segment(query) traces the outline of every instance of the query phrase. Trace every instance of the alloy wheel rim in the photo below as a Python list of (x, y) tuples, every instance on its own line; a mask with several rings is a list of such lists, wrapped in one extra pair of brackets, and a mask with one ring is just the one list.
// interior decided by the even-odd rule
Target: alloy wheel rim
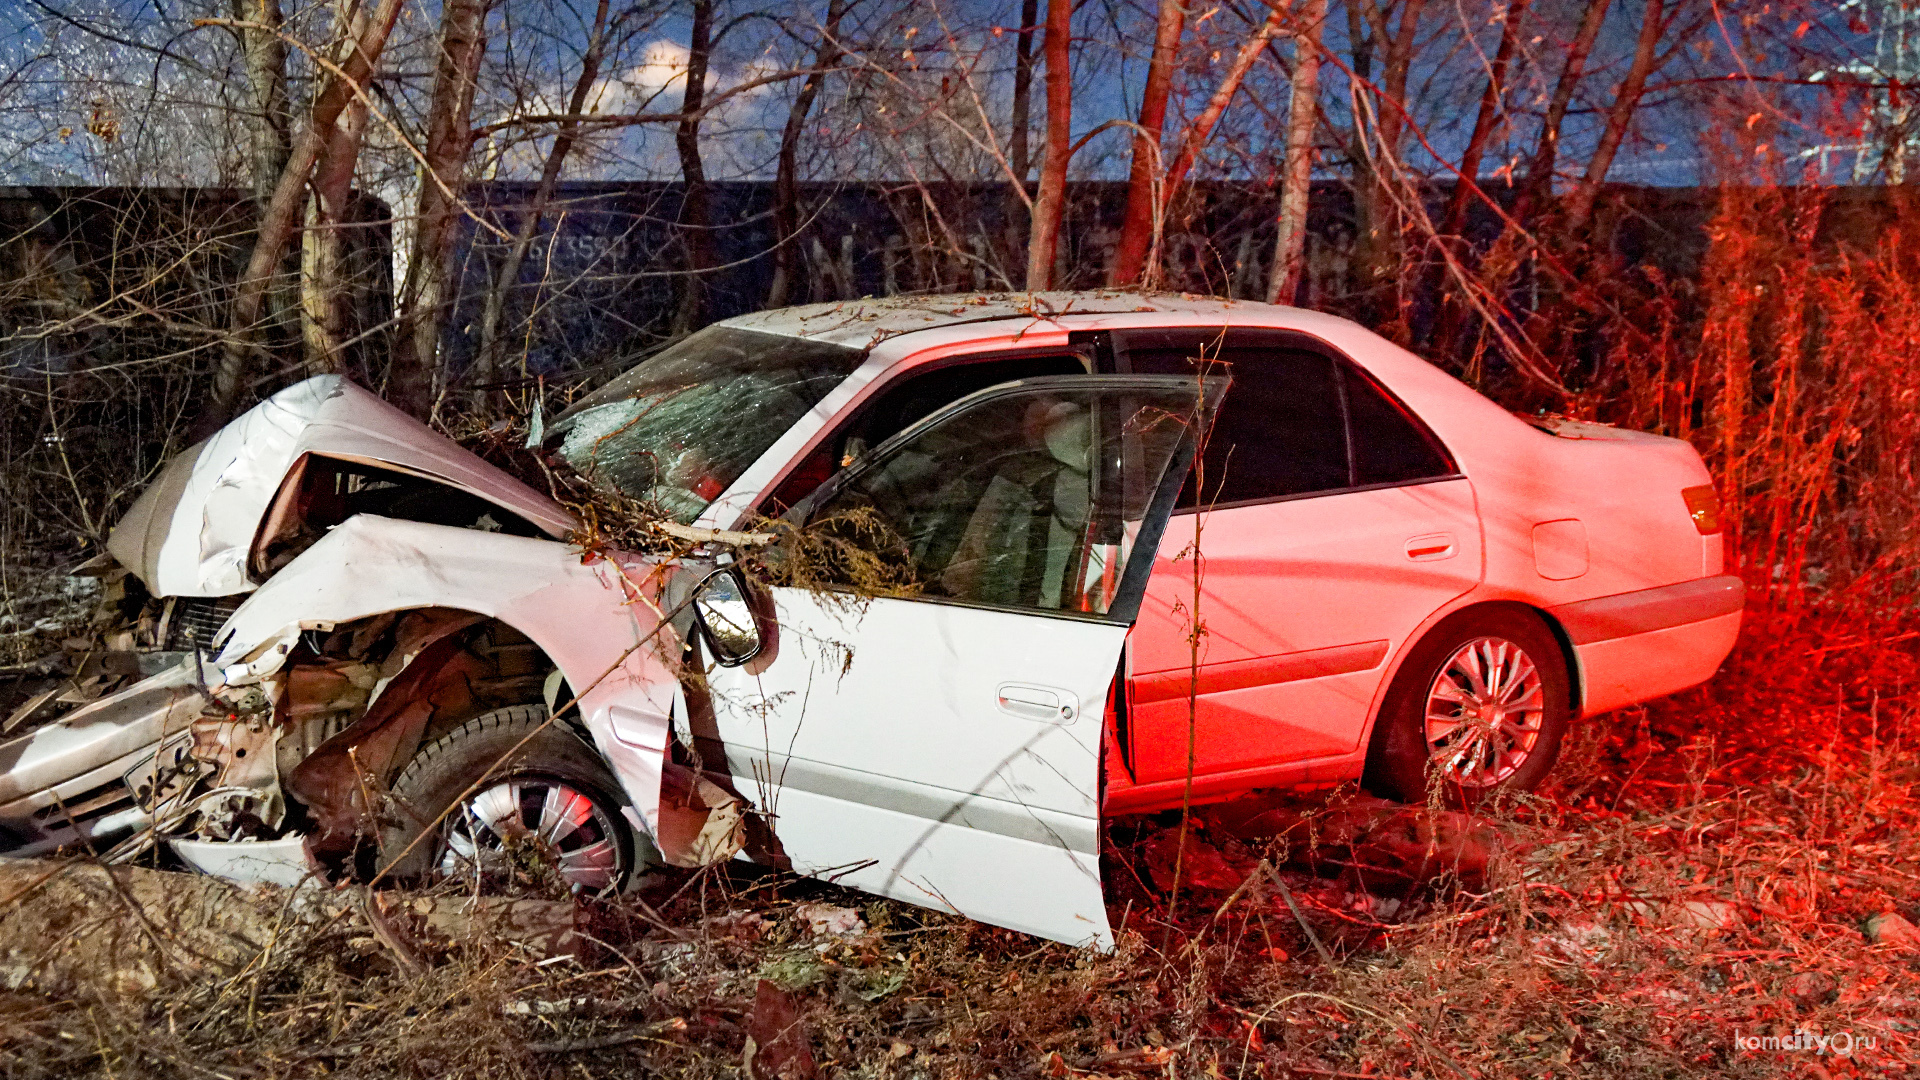
[(585, 793), (559, 780), (522, 777), (501, 781), (472, 795), (450, 819), (439, 869), (442, 875), (455, 878), (510, 878), (517, 869), (543, 868), (559, 878), (576, 894), (599, 895), (611, 891), (619, 882), (623, 861), (611, 813)]
[(1544, 727), (1545, 688), (1538, 666), (1520, 645), (1503, 638), (1484, 635), (1459, 646), (1435, 675), (1428, 691), (1424, 716), (1424, 731), (1429, 750), (1429, 767), (1448, 782), (1464, 788), (1486, 789), (1515, 774), (1531, 756)]

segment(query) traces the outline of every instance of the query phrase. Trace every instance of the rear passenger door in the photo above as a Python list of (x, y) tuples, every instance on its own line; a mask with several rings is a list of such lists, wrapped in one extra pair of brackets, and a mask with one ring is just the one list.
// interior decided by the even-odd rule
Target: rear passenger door
[[(1189, 687), (1197, 687), (1194, 715), (1194, 773), (1221, 774), (1352, 755), (1356, 750), (1389, 659), (1430, 614), (1479, 583), (1482, 540), (1472, 490), (1439, 441), (1390, 394), (1350, 361), (1297, 334), (1250, 330), (1113, 333), (1107, 353), (1119, 371), (1143, 374), (1189, 373), (1225, 366), (1234, 380), (1162, 543), (1131, 643), (1132, 711), (1122, 750), (1137, 784), (1182, 779), (1188, 770)], [(1197, 678), (1189, 636), (1200, 625)]]

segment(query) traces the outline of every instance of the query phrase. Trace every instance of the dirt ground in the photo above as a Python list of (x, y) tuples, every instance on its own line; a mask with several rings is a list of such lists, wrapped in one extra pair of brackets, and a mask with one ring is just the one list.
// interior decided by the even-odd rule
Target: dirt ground
[(1102, 956), (776, 874), (677, 872), (616, 903), (577, 906), (561, 898), (471, 912), (461, 897), (243, 891), (169, 874), (42, 862), (0, 864), (0, 1074), (25, 1077), (624, 1076), (881, 1077), (1824, 1077), (1913, 1075), (1920, 1057), (1920, 861), (1914, 694), (1920, 675), (1915, 624), (1853, 619), (1757, 617), (1721, 676), (1699, 691), (1578, 725), (1547, 789), (1481, 818), (1380, 808), (1351, 791), (1267, 798), (1199, 812), (1181, 850), (1176, 816), (1114, 823), (1107, 870), (1119, 948)]

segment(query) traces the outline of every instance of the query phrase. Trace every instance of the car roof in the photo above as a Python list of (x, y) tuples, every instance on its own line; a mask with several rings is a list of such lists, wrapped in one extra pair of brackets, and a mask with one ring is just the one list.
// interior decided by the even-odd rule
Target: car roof
[(989, 292), (875, 298), (798, 306), (734, 317), (718, 325), (805, 338), (862, 349), (903, 334), (970, 323), (1018, 319), (1052, 321), (1066, 316), (1135, 313), (1160, 313), (1182, 316), (1182, 321), (1196, 317), (1215, 317), (1230, 321), (1257, 314), (1259, 322), (1281, 315), (1312, 318), (1314, 313), (1256, 302), (1218, 299), (1187, 294), (1108, 290), (1079, 291)]

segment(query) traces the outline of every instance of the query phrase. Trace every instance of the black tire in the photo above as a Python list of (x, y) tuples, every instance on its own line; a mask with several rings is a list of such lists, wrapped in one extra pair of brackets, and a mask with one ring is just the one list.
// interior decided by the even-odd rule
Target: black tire
[[(1504, 605), (1468, 610), (1442, 620), (1409, 654), (1386, 693), (1370, 746), (1364, 784), (1377, 795), (1410, 803), (1426, 802), (1436, 794), (1455, 806), (1475, 807), (1504, 793), (1532, 790), (1552, 767), (1571, 714), (1571, 696), (1565, 658), (1559, 642), (1539, 616), (1521, 607)], [(1482, 698), (1470, 702), (1445, 695), (1468, 696), (1470, 665), (1482, 672), (1505, 672), (1504, 681), (1515, 690), (1510, 705)], [(1538, 718), (1524, 705), (1536, 695), (1526, 693), (1526, 678), (1519, 663), (1498, 647), (1514, 648), (1537, 676)], [(1452, 701), (1460, 719), (1450, 729), (1441, 713)], [(1465, 657), (1460, 654), (1472, 643), (1477, 649)], [(1429, 731), (1430, 704), (1436, 721)]]
[[(526, 873), (559, 877), (579, 893), (606, 894), (621, 890), (635, 869), (637, 844), (622, 810), (628, 804), (614, 775), (594, 749), (560, 723), (549, 724), (543, 705), (516, 705), (484, 713), (421, 748), (392, 783), (393, 811), (381, 839), (382, 862), (392, 859), (391, 873), (401, 880), (422, 881), (441, 875), (480, 873), (500, 879)], [(547, 801), (564, 811), (545, 829)], [(601, 881), (600, 867), (610, 853), (612, 863)], [(447, 812), (464, 795), (465, 809)], [(585, 808), (572, 796), (584, 796)]]

